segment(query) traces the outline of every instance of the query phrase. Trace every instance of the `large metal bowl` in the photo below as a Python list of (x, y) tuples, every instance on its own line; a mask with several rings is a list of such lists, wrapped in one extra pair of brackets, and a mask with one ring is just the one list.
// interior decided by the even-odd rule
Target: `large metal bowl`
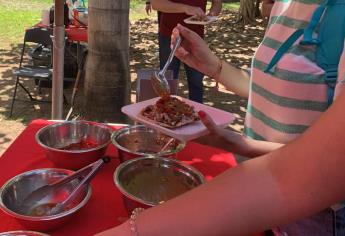
[[(101, 158), (104, 154), (109, 143), (110, 143), (112, 130), (108, 126), (94, 122), (80, 121), (67, 121), (65, 122), (57, 123), (44, 127), (37, 132), (36, 136), (36, 140), (38, 144), (47, 150), (47, 158), (53, 162), (57, 167), (77, 170)], [(94, 144), (81, 148), (82, 143), (91, 143)], [(75, 144), (80, 144), (79, 146)]]
[[(149, 155), (153, 155), (165, 157), (172, 157), (174, 156), (185, 147), (186, 143), (182, 141), (175, 139), (163, 134), (159, 133), (153, 129), (142, 125), (135, 125), (122, 128), (118, 130), (112, 134), (111, 140), (118, 150), (119, 157), (121, 162), (137, 157), (143, 157)], [(172, 139), (173, 139), (171, 143), (162, 152), (162, 149), (166, 143), (170, 141)]]
[(0, 190), (0, 208), (6, 213), (17, 220), (28, 229), (32, 230), (43, 231), (54, 229), (72, 218), (75, 213), (87, 203), (92, 193), (91, 186), (86, 187), (65, 210), (58, 214), (48, 216), (44, 214), (41, 216), (32, 215), (39, 206), (47, 205), (47, 202), (53, 206), (55, 204), (65, 199), (74, 188), (78, 181), (79, 180), (73, 181), (60, 191), (59, 190), (58, 195), (54, 195), (39, 201), (26, 212), (22, 212), (23, 210), (21, 207), (24, 199), (31, 193), (37, 189), (73, 173), (71, 170), (49, 168), (45, 169), (39, 169), (25, 172), (14, 177), (5, 183)]
[(150, 157), (142, 157), (129, 160), (119, 165), (114, 173), (114, 181), (117, 187), (124, 196), (124, 201), (128, 212), (132, 212), (134, 208), (141, 207), (146, 208), (157, 205), (179, 195), (204, 183), (205, 182), (204, 177), (198, 170), (177, 160), (172, 158)]

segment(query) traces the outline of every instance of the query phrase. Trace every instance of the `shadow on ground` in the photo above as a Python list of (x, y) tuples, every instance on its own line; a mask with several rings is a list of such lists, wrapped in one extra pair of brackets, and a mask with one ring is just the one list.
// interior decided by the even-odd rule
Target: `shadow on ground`
[[(3, 125), (0, 128), (0, 146), (12, 140), (11, 133), (14, 129), (15, 124), (25, 125), (33, 119), (42, 118), (49, 119), (51, 115), (51, 103), (44, 103), (30, 102), (28, 98), (22, 89), (18, 89), (18, 97), (21, 101), (16, 101), (12, 118), (8, 117), (15, 81), (12, 71), (19, 63), (21, 45), (12, 45), (5, 49), (0, 49), (0, 120), (2, 124), (9, 122), (9, 126)], [(260, 21), (244, 27), (236, 24), (236, 14), (226, 10), (220, 17), (218, 21), (206, 27), (206, 40), (212, 50), (221, 58), (238, 67), (245, 68), (249, 68), (252, 55), (260, 42), (263, 36), (265, 28), (264, 22)], [(158, 68), (157, 22), (149, 19), (144, 19), (136, 22), (131, 25), (130, 34), (130, 60), (132, 97), (132, 101), (135, 101), (136, 70), (143, 68)], [(232, 127), (239, 131), (242, 130), (247, 101), (222, 88), (218, 92), (215, 87), (215, 83), (207, 78), (204, 79), (205, 90), (204, 103), (236, 114), (236, 119)], [(40, 100), (51, 100), (51, 89), (43, 89), (40, 95), (32, 80), (24, 80), (25, 86)], [(179, 91), (179, 95), (187, 97), (188, 91), (184, 72), (181, 72)], [(83, 98), (83, 92), (79, 90), (76, 100), (74, 117), (82, 116), (79, 109)], [(70, 100), (71, 92), (71, 88), (64, 90), (68, 100)], [(65, 116), (69, 109), (69, 105), (64, 105)]]

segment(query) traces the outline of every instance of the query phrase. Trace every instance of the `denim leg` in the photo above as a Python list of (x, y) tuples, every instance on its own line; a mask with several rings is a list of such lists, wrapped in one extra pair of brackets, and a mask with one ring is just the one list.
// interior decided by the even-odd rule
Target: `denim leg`
[(203, 103), (203, 81), (204, 75), (200, 72), (192, 68), (185, 64), (184, 65), (185, 69), (188, 83), (189, 95), (189, 99), (196, 102)]
[(338, 209), (334, 210), (333, 208), (334, 225), (333, 223), (334, 231), (333, 236), (341, 236), (345, 235), (345, 207), (343, 202), (341, 205), (340, 203)]
[[(159, 54), (160, 64), (160, 68), (161, 70), (164, 66), (168, 58), (171, 51), (170, 47), (170, 43), (171, 41), (170, 37), (166, 37), (162, 35), (159, 32)], [(175, 57), (174, 57), (168, 69), (173, 71), (173, 77), (174, 79), (178, 79), (179, 75), (180, 60)]]

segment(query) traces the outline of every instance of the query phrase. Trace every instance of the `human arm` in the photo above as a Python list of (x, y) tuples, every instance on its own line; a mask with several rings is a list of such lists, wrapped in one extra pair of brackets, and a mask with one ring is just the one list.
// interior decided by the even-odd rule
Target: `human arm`
[(152, 13), (152, 9), (151, 2), (150, 1), (146, 1), (145, 6), (145, 10), (148, 16), (149, 14), (150, 16), (151, 11)]
[(218, 16), (220, 14), (222, 7), (222, 0), (212, 0), (212, 4), (210, 9), (208, 15), (213, 16)]
[(183, 39), (180, 46), (177, 50), (175, 54), (181, 61), (207, 75), (211, 77), (226, 87), (226, 89), (230, 90), (234, 92), (238, 95), (243, 97), (248, 98), (249, 90), (250, 77), (246, 71), (242, 70), (234, 67), (225, 62), (222, 62), (222, 68), (223, 69), (219, 70), (220, 62), (219, 58), (215, 55), (212, 52), (207, 45), (204, 40), (199, 37), (196, 33), (183, 26), (178, 24), (176, 28), (173, 30), (172, 39), (172, 43), (174, 43), (177, 36), (181, 35)]
[(199, 116), (204, 125), (206, 126), (210, 134), (195, 140), (196, 142), (220, 148), (227, 150), (233, 153), (241, 155), (247, 157), (256, 157), (260, 156), (279, 148), (283, 146), (283, 144), (279, 143), (270, 142), (251, 139), (244, 136), (240, 133), (232, 130), (217, 126), (214, 122), (210, 116), (203, 111), (199, 111)]
[(159, 11), (169, 13), (184, 13), (188, 15), (195, 15), (201, 17), (202, 17), (206, 14), (205, 13), (201, 8), (193, 6), (186, 4), (173, 2), (168, 0), (150, 0), (153, 9)]
[[(156, 207), (148, 209), (141, 214), (136, 222), (140, 236), (171, 235), (177, 236), (182, 235), (198, 236), (221, 235), (247, 235), (265, 230), (272, 227), (285, 224), (296, 219), (306, 217), (331, 205), (345, 197), (345, 188), (342, 187), (345, 176), (343, 169), (345, 165), (345, 149), (343, 143), (345, 139), (345, 121), (344, 117), (345, 93), (342, 93), (335, 103), (316, 121), (314, 125), (293, 142), (279, 149), (261, 157), (244, 162), (222, 174), (206, 184), (199, 187)], [(108, 235), (119, 235), (123, 236), (130, 235), (128, 222), (118, 227), (110, 230)]]

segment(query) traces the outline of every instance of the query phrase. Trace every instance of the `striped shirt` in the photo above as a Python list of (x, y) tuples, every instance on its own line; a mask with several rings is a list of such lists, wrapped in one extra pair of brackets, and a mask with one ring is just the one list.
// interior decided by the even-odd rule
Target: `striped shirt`
[[(277, 0), (273, 6), (269, 23), (264, 39), (258, 48), (252, 62), (251, 81), (248, 105), (244, 133), (249, 137), (256, 139), (282, 143), (286, 143), (294, 139), (302, 133), (328, 108), (327, 99), (327, 86), (325, 83), (325, 71), (316, 64), (315, 46), (311, 45), (299, 45), (301, 38), (294, 43), (282, 57), (276, 65), (275, 70), (271, 73), (265, 73), (264, 71), (279, 47), (298, 29), (307, 27), (314, 11), (323, 2), (320, 0)], [(345, 78), (345, 53), (343, 53), (338, 68), (338, 82)], [(345, 83), (337, 83), (335, 91), (335, 97), (339, 94)]]

